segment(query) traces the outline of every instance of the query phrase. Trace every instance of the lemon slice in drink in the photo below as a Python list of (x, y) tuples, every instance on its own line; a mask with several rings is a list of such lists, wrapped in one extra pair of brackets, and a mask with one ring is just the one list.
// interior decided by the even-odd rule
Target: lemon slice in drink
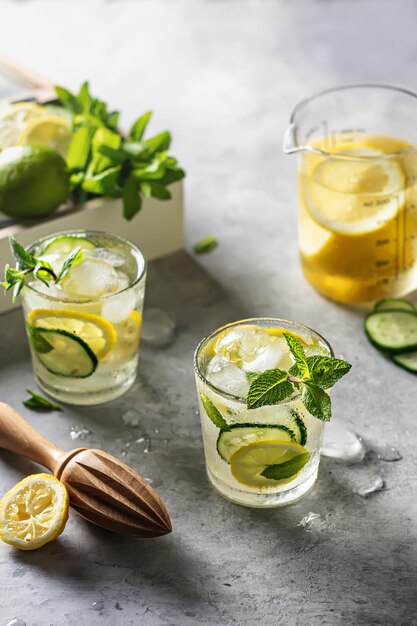
[(273, 487), (293, 481), (309, 459), (309, 452), (301, 445), (291, 441), (273, 441), (255, 442), (240, 448), (231, 456), (230, 461), (231, 472), (237, 481), (251, 488)]
[(34, 103), (16, 103), (7, 107), (0, 112), (0, 150), (16, 145), (23, 129), (32, 121), (47, 116), (44, 108)]
[(58, 151), (65, 159), (72, 136), (71, 123), (63, 117), (55, 116), (45, 116), (43, 117), (37, 117), (28, 122), (22, 130), (16, 142), (20, 145), (42, 145)]
[(304, 191), (304, 199), (308, 210), (316, 222), (331, 232), (346, 235), (361, 235), (378, 230), (395, 218), (405, 202), (405, 176), (399, 162), (389, 159), (378, 159), (384, 153), (365, 147), (343, 151), (353, 157), (369, 156), (373, 159), (346, 160), (334, 158), (327, 158), (320, 161), (305, 182)]
[(117, 350), (123, 359), (126, 359), (131, 357), (137, 352), (140, 336), (142, 321), (142, 316), (138, 311), (134, 310), (125, 320), (117, 324), (117, 336), (118, 340), (117, 345)]
[(36, 329), (44, 329), (54, 331), (64, 331), (65, 333), (72, 334), (83, 341), (93, 352), (99, 361), (111, 350), (115, 343), (117, 338), (117, 334), (112, 324), (108, 321), (97, 315), (68, 310), (34, 309), (28, 314), (27, 321), (30, 326)]
[(52, 475), (42, 473), (29, 476), (13, 487), (0, 501), (0, 538), (6, 543), (22, 550), (33, 550), (41, 547), (47, 543), (56, 539), (63, 532), (68, 517), (69, 497), (64, 485)]

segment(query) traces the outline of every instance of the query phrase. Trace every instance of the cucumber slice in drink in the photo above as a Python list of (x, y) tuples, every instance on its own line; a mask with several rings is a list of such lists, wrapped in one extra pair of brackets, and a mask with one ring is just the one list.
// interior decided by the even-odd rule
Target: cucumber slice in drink
[(98, 362), (97, 358), (87, 343), (79, 337), (68, 331), (57, 329), (53, 329), (35, 328), (28, 325), (28, 330), (32, 345), (36, 353), (36, 357), (49, 372), (57, 375), (74, 378), (85, 378), (93, 374), (97, 366)]
[(374, 307), (374, 311), (384, 311), (403, 310), (411, 312), (416, 312), (416, 309), (414, 305), (406, 300), (398, 298), (384, 298), (376, 303)]
[(413, 352), (402, 354), (393, 355), (393, 360), (396, 364), (410, 372), (417, 374), (417, 351)]
[(77, 234), (72, 235), (65, 235), (59, 236), (51, 240), (42, 251), (42, 255), (58, 254), (64, 256), (68, 255), (78, 247), (81, 247), (83, 251), (91, 250), (97, 247), (96, 243), (90, 239)]
[(217, 442), (217, 449), (219, 454), (225, 461), (229, 463), (231, 457), (236, 451), (242, 447), (252, 443), (273, 441), (292, 442), (296, 442), (295, 434), (287, 427), (278, 425), (246, 424), (236, 424), (231, 426), (229, 430), (220, 432)]
[(411, 352), (417, 350), (417, 314), (411, 312), (410, 311), (383, 311), (370, 313), (365, 320), (365, 331), (371, 343), (380, 350), (392, 354)]
[(307, 429), (303, 420), (297, 410), (293, 409), (290, 410), (291, 416), (288, 422), (288, 426), (295, 436), (295, 441), (301, 445), (305, 446), (307, 439)]

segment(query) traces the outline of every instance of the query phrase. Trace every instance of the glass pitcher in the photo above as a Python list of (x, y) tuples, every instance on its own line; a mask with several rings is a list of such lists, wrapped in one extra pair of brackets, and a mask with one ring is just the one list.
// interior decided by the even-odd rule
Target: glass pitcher
[(356, 84), (327, 90), (298, 104), (292, 114), (284, 141), (284, 153), (299, 153), (298, 181), (299, 203), (299, 241), (303, 271), (310, 283), (322, 294), (334, 300), (346, 303), (367, 304), (388, 296), (404, 296), (417, 288), (417, 94), (408, 90), (384, 85)]

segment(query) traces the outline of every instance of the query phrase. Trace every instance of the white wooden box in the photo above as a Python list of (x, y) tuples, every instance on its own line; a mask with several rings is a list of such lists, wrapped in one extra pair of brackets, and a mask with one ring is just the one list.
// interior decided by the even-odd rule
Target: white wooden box
[[(183, 185), (181, 181), (169, 187), (173, 197), (167, 201), (144, 199), (142, 209), (130, 222), (124, 219), (121, 199), (101, 198), (90, 201), (84, 206), (73, 209), (61, 209), (46, 220), (23, 224), (6, 225), (0, 228), (0, 270), (2, 273), (5, 263), (15, 264), (10, 249), (8, 237), (13, 234), (21, 244), (27, 245), (41, 237), (61, 231), (69, 231), (77, 229), (98, 230), (121, 236), (136, 244), (141, 250), (148, 261), (182, 249), (184, 241), (183, 216)], [(10, 293), (4, 296), (0, 294), (0, 314), (19, 306), (19, 302), (13, 303)]]

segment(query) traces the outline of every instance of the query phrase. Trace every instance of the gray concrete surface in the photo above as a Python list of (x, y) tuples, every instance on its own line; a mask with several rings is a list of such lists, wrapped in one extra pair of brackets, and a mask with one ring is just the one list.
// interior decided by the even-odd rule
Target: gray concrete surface
[[(141, 110), (155, 108), (154, 129), (172, 128), (176, 151), (187, 170), (187, 244), (211, 232), (220, 239), (219, 249), (210, 256), (194, 259), (185, 252), (151, 264), (147, 306), (160, 306), (178, 321), (177, 340), (166, 350), (143, 347), (138, 383), (125, 397), (102, 407), (66, 410), (63, 415), (34, 415), (21, 406), (25, 388), (34, 386), (20, 311), (0, 318), (0, 397), (22, 411), (30, 422), (59, 445), (71, 449), (70, 427), (81, 424), (92, 431), (85, 443), (120, 455), (127, 443), (146, 433), (151, 437), (151, 452), (128, 453), (131, 464), (152, 480), (171, 511), (174, 534), (152, 542), (115, 536), (90, 526), (73, 513), (62, 539), (35, 553), (20, 553), (0, 545), (0, 626), (17, 617), (30, 626), (92, 625), (194, 626), (198, 624), (308, 626), (394, 625), (409, 626), (417, 623), (416, 428), (417, 385), (415, 379), (381, 359), (363, 339), (362, 314), (321, 299), (303, 279), (297, 257), (295, 207), (295, 161), (281, 154), (280, 144), (290, 110), (301, 97), (329, 85), (356, 80), (379, 80), (417, 87), (417, 3), (407, 0), (373, 1), (205, 0), (75, 2), (2, 2), (0, 6), (0, 51), (52, 78), (74, 87), (88, 76), (96, 92), (124, 111), (126, 124)], [(205, 476), (192, 370), (192, 351), (202, 335), (224, 322), (250, 315), (275, 315), (307, 323), (325, 335), (338, 352), (355, 364), (351, 375), (334, 393), (335, 414), (350, 418), (366, 436), (398, 447), (404, 458), (398, 463), (375, 463), (386, 482), (386, 490), (363, 500), (348, 488), (353, 469), (324, 460), (316, 488), (301, 502), (279, 511), (248, 510), (226, 502), (209, 488)], [(26, 461), (0, 453), (0, 493), (37, 467)], [(296, 524), (310, 511), (322, 515), (326, 528), (307, 531)], [(124, 425), (122, 415), (132, 407), (142, 415), (137, 429)]]

